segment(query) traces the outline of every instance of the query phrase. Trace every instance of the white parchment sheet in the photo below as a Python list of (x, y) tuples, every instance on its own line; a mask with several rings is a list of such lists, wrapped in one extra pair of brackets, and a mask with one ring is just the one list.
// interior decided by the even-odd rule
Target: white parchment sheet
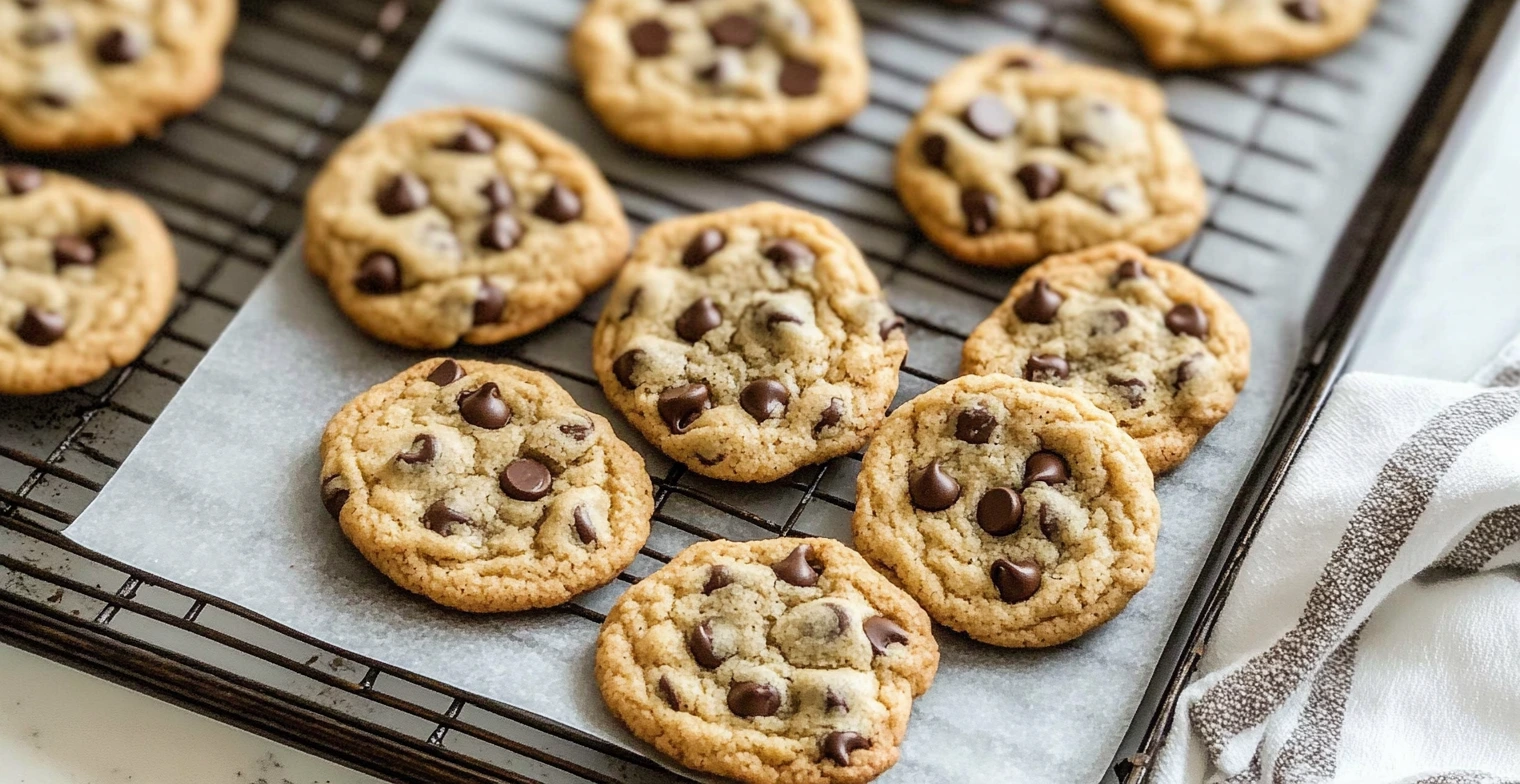
[[(1235, 412), (1179, 471), (1159, 481), (1164, 517), (1154, 580), (1115, 621), (1071, 644), (1047, 651), (1002, 651), (942, 632), (943, 662), (933, 689), (916, 704), (902, 761), (883, 782), (1093, 782), (1110, 763), (1183, 601), (1263, 436), (1290, 370), (1303, 303), (1343, 222), (1460, 9), (1448, 0), (1386, 0), (1381, 24), (1356, 48), (1316, 65), (1330, 75), (1316, 78), (1291, 68), (1215, 77), (1244, 84), (1231, 90), (1196, 76), (1166, 82), (1175, 110), (1199, 125), (1240, 126), (1239, 140), (1188, 133), (1213, 185), (1235, 181), (1292, 193), (1274, 254), (1206, 234), (1195, 252), (1194, 265), (1247, 284), (1250, 290), (1225, 290), (1253, 327), (1254, 375)], [(560, 612), (478, 618), (444, 610), (395, 589), (354, 552), (318, 502), (318, 438), (328, 418), (353, 396), (425, 356), (387, 348), (350, 327), (293, 251), (282, 258), (98, 498), (66, 532), (79, 543), (147, 571), (210, 593), (342, 648), (529, 710), (631, 748), (642, 748), (604, 710), (591, 675), (596, 623)], [(793, 156), (728, 166), (667, 163), (615, 145), (582, 108), (564, 56), (564, 30), (580, 11), (578, 0), (449, 0), (382, 102), (382, 117), (434, 105), (477, 101), (534, 115), (583, 146), (607, 171), (637, 218), (793, 195), (834, 218), (872, 257), (896, 308), (917, 320), (968, 331), (996, 302), (968, 296), (965, 288), (999, 297), (1013, 278), (960, 267), (921, 244), (887, 190), (861, 190), (859, 182), (890, 183), (890, 145), (923, 95), (912, 73), (932, 77), (956, 58), (952, 50), (1028, 38), (1054, 8), (1076, 3), (1005, 0), (975, 12), (935, 2), (861, 1), (872, 61), (889, 66), (875, 75), (874, 103), (844, 132), (803, 145)], [(529, 339), (474, 355), (501, 356), (508, 351), (589, 376), (589, 326), (570, 318)], [(901, 400), (929, 387), (925, 376), (953, 376), (961, 344), (944, 334), (914, 327)], [(1351, 78), (1360, 84), (1349, 102), (1325, 103), (1335, 118), (1296, 138), (1295, 114), (1266, 109), (1266, 97), (1299, 96)], [(1093, 58), (1112, 63), (1130, 45), (1094, 14), (1076, 15), (1081, 24), (1048, 25), (1058, 48), (1109, 47)], [(1291, 148), (1315, 163), (1286, 186), (1270, 179), (1272, 157), (1243, 151), (1266, 143)], [(580, 403), (609, 416), (660, 472), (668, 465), (614, 415), (594, 386), (561, 377)], [(814, 501), (798, 531), (848, 539), (848, 511)], [(1214, 193), (1221, 221), (1253, 220), (1248, 205), (1223, 189)], [(781, 489), (727, 487), (718, 492), (761, 508)], [(830, 491), (852, 498), (853, 460), (830, 469)], [(616, 587), (589, 596), (585, 605), (604, 610)]]

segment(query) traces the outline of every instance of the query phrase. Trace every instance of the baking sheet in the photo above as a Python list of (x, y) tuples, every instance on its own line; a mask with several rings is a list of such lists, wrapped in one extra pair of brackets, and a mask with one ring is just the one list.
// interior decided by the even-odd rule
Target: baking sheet
[[(1072, 644), (1044, 652), (1003, 651), (941, 632), (944, 657), (934, 688), (916, 704), (902, 762), (882, 780), (1094, 782), (1110, 761), (1217, 529), (1262, 439), (1297, 352), (1297, 323), (1327, 251), (1461, 7), (1446, 0), (1387, 0), (1373, 29), (1356, 47), (1312, 66), (1172, 78), (1164, 84), (1213, 189), (1215, 210), (1208, 230), (1175, 254), (1214, 279), (1254, 329), (1253, 377), (1235, 412), (1180, 470), (1159, 482), (1164, 519), (1155, 578), (1120, 617)], [(421, 357), (367, 340), (345, 321), (292, 252), (282, 258), (97, 500), (66, 532), (80, 543), (152, 573), (206, 591), (335, 645), (548, 717), (624, 746), (642, 749), (603, 709), (590, 673), (596, 622), (564, 611), (482, 618), (444, 611), (394, 589), (356, 555), (317, 503), (317, 442), (328, 417), (356, 394)], [(582, 109), (564, 55), (564, 31), (581, 10), (578, 0), (450, 0), (439, 12), (378, 110), (382, 117), (459, 101), (498, 105), (536, 116), (583, 146), (611, 177), (637, 226), (670, 215), (776, 197), (830, 216), (867, 251), (895, 306), (910, 318), (910, 355), (899, 402), (954, 374), (962, 336), (992, 309), (1014, 277), (950, 263), (922, 241), (890, 194), (890, 149), (931, 79), (965, 52), (1005, 40), (1037, 40), (1085, 59), (1134, 69), (1134, 48), (1085, 2), (1015, 0), (972, 8), (879, 0), (860, 1), (874, 68), (872, 105), (844, 129), (803, 145), (791, 155), (731, 165), (666, 162), (615, 145)], [(661, 511), (674, 521), (738, 539), (770, 536), (749, 514), (780, 527), (804, 495), (794, 486), (727, 486), (687, 474)], [(614, 416), (590, 380), (589, 338), (598, 300), (535, 337), (464, 356), (516, 359), (550, 370), (586, 407), (608, 414), (661, 478), (671, 466)], [(850, 502), (858, 459), (835, 460), (818, 483), (819, 497), (796, 511), (796, 532), (847, 538)], [(657, 522), (648, 549), (669, 557), (695, 537), (677, 527)], [(627, 583), (617, 582), (577, 602), (602, 612)], [(642, 577), (660, 564), (643, 555), (629, 573)], [(714, 495), (732, 506), (727, 512), (700, 500)]]

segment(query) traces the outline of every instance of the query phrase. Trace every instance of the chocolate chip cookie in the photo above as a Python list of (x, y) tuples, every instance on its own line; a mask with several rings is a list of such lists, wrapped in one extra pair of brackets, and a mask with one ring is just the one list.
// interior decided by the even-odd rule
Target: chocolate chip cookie
[(853, 529), (857, 549), (923, 605), (936, 621), (985, 642), (1006, 647), (1043, 647), (1072, 640), (1116, 615), (1149, 580), (1160, 517), (1152, 475), (1137, 444), (1116, 427), (1113, 418), (1077, 392), (1000, 375), (962, 377), (923, 394), (895, 411), (867, 449), (859, 479)]
[(778, 151), (848, 119), (863, 107), (867, 99), (867, 66), (858, 16), (849, 0), (592, 0), (574, 32), (571, 55), (582, 78), (588, 103), (612, 132), (632, 144), (669, 156), (731, 158)]
[(141, 134), (156, 134), (165, 119), (194, 110), (211, 97), (221, 83), (221, 54), (233, 27), (236, 9), (235, 0), (156, 0), (149, 2), (102, 2), (98, 0), (17, 0), (0, 4), (0, 62), (5, 63), (5, 76), (0, 81), (0, 133), (12, 146), (35, 149), (78, 149), (123, 144)]
[(138, 198), (121, 192), (103, 190), (73, 177), (16, 164), (0, 167), (0, 394), (37, 394), (53, 392), (92, 381), (136, 358), (168, 315), (176, 289), (177, 263), (168, 233), (157, 215)]
[(1159, 68), (1200, 68), (1264, 64), (1269, 62), (1306, 60), (1329, 52), (1351, 42), (1365, 29), (1377, 5), (1377, 0), (1233, 0), (1226, 2), (1198, 0), (1103, 0), (1104, 7), (1136, 36), (1151, 62)]
[(418, 364), (354, 399), (331, 420), (322, 438), (321, 501), (362, 555), (397, 585), (446, 606), (472, 612), (502, 612), (554, 606), (613, 579), (633, 560), (648, 536), (653, 506), (652, 487), (641, 458), (616, 436), (606, 420), (579, 407), (569, 394), (545, 375), (506, 365), (436, 358)]
[(899, 368), (908, 350), (901, 319), (895, 316), (856, 246), (825, 219), (780, 204), (760, 203), (738, 209), (665, 221), (644, 233), (596, 326), (592, 363), (610, 401), (659, 449), (702, 475), (735, 481), (764, 482), (859, 448), (879, 425), (896, 390)]
[(749, 542), (710, 542), (694, 545), (625, 593), (609, 612), (597, 644), (596, 677), (607, 706), (638, 736), (690, 768), (746, 782), (790, 784), (869, 781), (897, 762), (913, 699), (929, 689), (940, 657), (928, 617), (909, 597), (878, 574), (855, 552), (835, 541), (820, 539), (774, 539)]
[(617, 198), (594, 164), (578, 149), (534, 120), (489, 109), (462, 107), (413, 114), (360, 132), (338, 149), (310, 190), (306, 210), (306, 257), (312, 272), (326, 281), (337, 304), (361, 329), (383, 340), (414, 348), (444, 348), (459, 343), (493, 344), (537, 330), (570, 311), (614, 274), (628, 252), (629, 231)]
[(1025, 264), (1053, 253), (1069, 252), (1115, 240), (1126, 240), (1153, 252), (1169, 248), (1195, 233), (1206, 212), (1206, 196), (1202, 178), (1177, 128), (1166, 117), (1165, 97), (1154, 83), (1102, 68), (1065, 62), (1053, 53), (1018, 45), (996, 47), (961, 62), (933, 86), (926, 104), (897, 148), (896, 173), (898, 195), (930, 239), (954, 257), (977, 265), (1002, 266)]
[(1248, 328), (1232, 306), (1198, 277), (1180, 265), (1146, 256), (1138, 247), (1119, 242), (1079, 253), (1051, 258), (1027, 270), (1005, 300), (969, 337), (963, 350), (963, 374), (1002, 373), (1078, 391), (1115, 418), (1122, 430), (1137, 440), (1153, 471), (1160, 474), (1182, 463), (1198, 440), (1229, 413), (1249, 374), (1250, 344)]

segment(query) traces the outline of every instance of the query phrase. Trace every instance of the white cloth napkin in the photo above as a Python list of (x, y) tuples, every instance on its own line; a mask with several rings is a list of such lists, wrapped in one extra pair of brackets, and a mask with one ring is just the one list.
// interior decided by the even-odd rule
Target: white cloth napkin
[(1520, 782), (1520, 422), (1520, 345), (1519, 340), (1470, 385), (1353, 373), (1338, 383), (1246, 558), (1193, 682), (1183, 693), (1153, 779), (1164, 784), (1214, 783), (1481, 784)]

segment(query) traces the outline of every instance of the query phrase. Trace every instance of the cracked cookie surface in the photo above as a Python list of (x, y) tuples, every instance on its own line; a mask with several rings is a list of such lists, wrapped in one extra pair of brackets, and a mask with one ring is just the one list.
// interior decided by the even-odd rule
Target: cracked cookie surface
[(863, 108), (867, 98), (868, 72), (858, 17), (849, 0), (592, 0), (574, 31), (571, 55), (583, 81), (587, 102), (611, 131), (628, 142), (662, 154), (685, 157), (731, 158), (778, 151), (844, 121)]
[(360, 132), (337, 151), (311, 188), (306, 205), (306, 257), (311, 270), (326, 282), (339, 307), (363, 330), (383, 340), (413, 348), (445, 348), (458, 343), (493, 344), (537, 330), (569, 312), (613, 275), (628, 253), (629, 231), (617, 198), (594, 164), (577, 148), (533, 120), (495, 110), (461, 107), (413, 114)]
[(1103, 0), (1104, 7), (1137, 37), (1151, 62), (1159, 68), (1197, 68), (1254, 65), (1277, 61), (1303, 61), (1332, 51), (1352, 42), (1365, 29), (1377, 7), (1377, 0)]
[(165, 119), (194, 110), (212, 96), (221, 81), (221, 53), (230, 35), (236, 14), (235, 0), (17, 0), (0, 4), (0, 133), (14, 146), (32, 149), (77, 149), (123, 144), (140, 134), (156, 134)]
[(53, 392), (90, 382), (136, 358), (168, 315), (174, 296), (177, 278), (177, 260), (164, 224), (146, 204), (130, 194), (105, 190), (69, 176), (22, 165), (0, 166), (0, 394), (37, 394)]
[(913, 699), (929, 689), (940, 657), (926, 613), (844, 544), (823, 539), (776, 539), (748, 542), (704, 542), (692, 546), (623, 594), (606, 617), (597, 645), (596, 678), (611, 712), (637, 735), (688, 767), (748, 782), (771, 784), (868, 782), (897, 762)]
[(1136, 440), (1154, 472), (1166, 472), (1182, 462), (1202, 437), (1229, 413), (1249, 374), (1249, 329), (1233, 308), (1201, 279), (1180, 265), (1146, 256), (1138, 247), (1117, 243), (1070, 255), (1053, 257), (1027, 270), (1005, 300), (969, 337), (963, 349), (962, 373), (980, 375), (1002, 373), (1078, 391), (1115, 418), (1121, 429)]
[(1110, 70), (1066, 62), (1050, 52), (1014, 44), (995, 48), (963, 60), (933, 86), (927, 101), (900, 143), (895, 157), (898, 196), (930, 239), (951, 255), (968, 263), (1007, 267), (1116, 240), (1129, 241), (1151, 251), (1165, 250), (1190, 236), (1202, 222), (1207, 207), (1203, 180), (1177, 128), (1166, 117), (1165, 97), (1154, 83)]
[(1116, 427), (1113, 418), (1076, 392), (1001, 375), (961, 377), (926, 393), (897, 409), (874, 438), (863, 460), (852, 526), (857, 549), (923, 605), (936, 621), (985, 642), (1006, 647), (1043, 647), (1070, 641), (1115, 616), (1150, 579), (1161, 516), (1151, 473), (1136, 443)]
[(768, 482), (860, 447), (880, 423), (897, 388), (898, 370), (908, 350), (902, 322), (887, 305), (879, 285), (854, 244), (829, 221), (783, 205), (762, 203), (728, 211), (664, 221), (644, 233), (599, 319), (593, 342), (593, 365), (609, 400), (659, 449), (703, 476), (739, 481)]
[(359, 396), (333, 417), (322, 436), (321, 500), (362, 555), (399, 586), (449, 607), (474, 612), (513, 611), (557, 605), (615, 578), (634, 558), (648, 536), (653, 490), (641, 458), (616, 436), (606, 419), (580, 408), (567, 392), (541, 373), (493, 363), (436, 359), (422, 362)]

